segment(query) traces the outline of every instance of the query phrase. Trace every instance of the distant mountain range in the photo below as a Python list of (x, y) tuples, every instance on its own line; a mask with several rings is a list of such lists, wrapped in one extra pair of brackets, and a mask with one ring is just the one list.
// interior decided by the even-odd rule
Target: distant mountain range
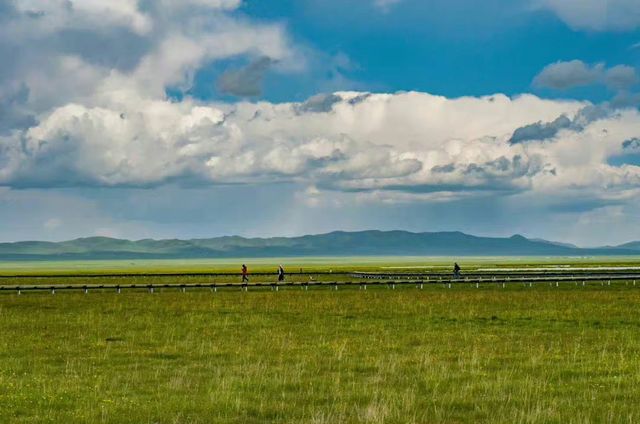
[(640, 255), (640, 241), (627, 243), (623, 245), (594, 248), (580, 248), (573, 245), (537, 239), (528, 239), (519, 235), (506, 238), (479, 237), (459, 232), (435, 232), (415, 233), (404, 231), (369, 231), (349, 232), (337, 231), (332, 233), (296, 237), (246, 238), (237, 236), (184, 240), (173, 239), (161, 240), (146, 239), (134, 241), (101, 237), (81, 238), (63, 242), (48, 242), (30, 241), (10, 243), (0, 243), (0, 260), (135, 259), (223, 258), (317, 256), (387, 256), (400, 255), (423, 256), (576, 256), (599, 255)]

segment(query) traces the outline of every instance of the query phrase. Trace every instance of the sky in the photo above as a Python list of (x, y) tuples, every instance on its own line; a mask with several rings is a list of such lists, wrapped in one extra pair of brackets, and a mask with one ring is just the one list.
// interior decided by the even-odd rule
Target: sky
[(124, 238), (201, 238), (225, 235), (288, 236), (343, 230), (461, 231), (484, 236), (520, 235), (574, 243), (581, 246), (614, 245), (640, 238), (640, 3), (635, 0), (127, 0), (0, 0), (0, 241), (63, 240), (97, 235)]

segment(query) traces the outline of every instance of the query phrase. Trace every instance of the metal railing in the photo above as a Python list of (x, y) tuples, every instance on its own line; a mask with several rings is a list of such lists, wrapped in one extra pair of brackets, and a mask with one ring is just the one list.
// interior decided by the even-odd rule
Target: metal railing
[(54, 294), (59, 291), (80, 291), (86, 293), (93, 291), (114, 291), (119, 294), (123, 290), (146, 290), (152, 293), (160, 289), (175, 289), (185, 292), (189, 289), (209, 289), (215, 292), (221, 289), (233, 289), (245, 291), (255, 288), (269, 288), (277, 292), (280, 288), (299, 288), (306, 291), (311, 287), (323, 287), (336, 290), (340, 287), (358, 287), (364, 290), (369, 286), (385, 286), (393, 290), (398, 286), (414, 286), (421, 289), (428, 285), (442, 285), (449, 288), (458, 285), (474, 285), (478, 288), (482, 285), (501, 285), (504, 289), (508, 285), (520, 284), (530, 287), (534, 285), (547, 283), (551, 286), (558, 287), (560, 283), (572, 283), (578, 286), (585, 286), (589, 283), (600, 282), (602, 286), (610, 286), (612, 282), (625, 282), (636, 287), (636, 282), (640, 280), (640, 273), (636, 274), (615, 274), (548, 276), (524, 276), (480, 277), (473, 278), (467, 277), (457, 278), (420, 280), (416, 279), (341, 281), (269, 282), (235, 283), (186, 283), (176, 284), (166, 283), (128, 284), (64, 284), (42, 285), (0, 285), (0, 293), (12, 292), (19, 294), (26, 292), (44, 292), (48, 291)]

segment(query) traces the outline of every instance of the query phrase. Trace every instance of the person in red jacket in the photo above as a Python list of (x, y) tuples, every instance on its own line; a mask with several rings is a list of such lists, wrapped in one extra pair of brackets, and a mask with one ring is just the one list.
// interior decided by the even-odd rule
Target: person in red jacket
[(241, 269), (242, 271), (242, 283), (247, 282), (249, 281), (248, 276), (248, 270), (246, 265), (244, 264), (243, 264)]

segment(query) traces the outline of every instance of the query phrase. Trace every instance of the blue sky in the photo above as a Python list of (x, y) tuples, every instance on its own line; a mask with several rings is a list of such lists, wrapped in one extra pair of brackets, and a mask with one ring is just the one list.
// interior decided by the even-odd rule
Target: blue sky
[(0, 63), (0, 222), (0, 241), (33, 239), (60, 240), (97, 234), (126, 238), (186, 238), (238, 234), (248, 236), (296, 235), (343, 229), (405, 229), (413, 231), (459, 230), (480, 235), (508, 236), (515, 233), (587, 245), (616, 244), (640, 238), (640, 161), (640, 4), (635, 0), (448, 0), (273, 0), (216, 0), (87, 2), (80, 0), (0, 0), (0, 54), (11, 59)]
[[(577, 59), (590, 63), (626, 64), (640, 67), (640, 49), (631, 48), (640, 40), (640, 30), (610, 32), (572, 29), (552, 12), (545, 10), (533, 11), (525, 1), (426, 1), (404, 0), (381, 12), (372, 2), (314, 1), (281, 1), (247, 1), (238, 13), (262, 20), (284, 22), (293, 38), (316, 52), (323, 59), (343, 55), (349, 59), (350, 65), (339, 69), (346, 81), (336, 85), (337, 89), (393, 92), (415, 90), (452, 97), (485, 95), (499, 93), (513, 95), (532, 91), (548, 97), (570, 97), (601, 101), (608, 99), (612, 92), (603, 87), (590, 87), (560, 93), (531, 86), (533, 78), (545, 66), (552, 62)], [(333, 77), (330, 65), (309, 74), (296, 76), (271, 74), (266, 80), (264, 98), (273, 101), (303, 100), (319, 91)], [(203, 96), (216, 95), (202, 87)]]

